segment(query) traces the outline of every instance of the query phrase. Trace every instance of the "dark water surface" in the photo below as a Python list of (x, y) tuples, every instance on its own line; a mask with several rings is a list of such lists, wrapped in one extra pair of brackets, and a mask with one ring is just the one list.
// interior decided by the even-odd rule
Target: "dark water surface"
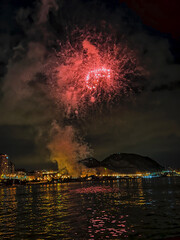
[(132, 180), (122, 180), (102, 182), (66, 183), (62, 184), (36, 185), (9, 187), (0, 187), (0, 239), (59, 239), (144, 239), (148, 240), (159, 239), (164, 239), (168, 237), (180, 236), (180, 177), (174, 177), (170, 178), (142, 179)]

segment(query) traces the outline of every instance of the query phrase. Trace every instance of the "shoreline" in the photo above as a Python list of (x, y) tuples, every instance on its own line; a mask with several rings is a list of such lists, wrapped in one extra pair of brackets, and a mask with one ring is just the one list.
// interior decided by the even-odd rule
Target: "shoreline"
[(1, 180), (0, 184), (0, 188), (1, 186), (3, 187), (20, 186), (39, 185), (57, 184), (62, 183), (67, 183), (86, 182), (99, 182), (108, 181), (123, 180), (127, 180), (127, 181), (131, 180), (135, 181), (136, 180), (143, 180), (143, 179), (147, 180), (161, 178), (173, 178), (180, 177), (180, 176), (159, 176), (150, 178), (138, 177), (104, 177), (91, 179), (85, 178), (74, 178), (58, 179), (54, 179), (50, 181), (43, 180), (41, 181), (31, 181), (17, 180), (16, 178), (15, 182), (13, 179), (7, 180)]

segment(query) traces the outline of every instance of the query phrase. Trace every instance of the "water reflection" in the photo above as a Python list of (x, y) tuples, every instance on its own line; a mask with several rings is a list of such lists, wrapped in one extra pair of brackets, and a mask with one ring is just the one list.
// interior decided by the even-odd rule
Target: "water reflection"
[(0, 188), (0, 239), (148, 239), (159, 239), (180, 234), (180, 179), (166, 179), (150, 179), (123, 180), (100, 182), (68, 183), (60, 184), (19, 186), (10, 188)]
[(16, 216), (17, 208), (16, 193), (16, 189), (15, 187), (12, 187), (8, 188), (1, 188), (0, 191), (0, 232), (0, 236), (4, 236), (5, 238), (9, 236), (13, 237), (14, 235), (16, 220)]
[(96, 236), (96, 238), (100, 239), (104, 237), (106, 238), (115, 237), (119, 237), (123, 235), (125, 236), (123, 237), (129, 237), (126, 235), (128, 228), (128, 226), (126, 230), (126, 217), (128, 217), (128, 215), (124, 216), (123, 215), (116, 219), (116, 216), (109, 215), (109, 214), (104, 211), (102, 211), (100, 216), (96, 216), (96, 211), (93, 211), (92, 213), (92, 217), (90, 220), (90, 224), (88, 228), (88, 232), (90, 233), (90, 238), (94, 238), (93, 232)]

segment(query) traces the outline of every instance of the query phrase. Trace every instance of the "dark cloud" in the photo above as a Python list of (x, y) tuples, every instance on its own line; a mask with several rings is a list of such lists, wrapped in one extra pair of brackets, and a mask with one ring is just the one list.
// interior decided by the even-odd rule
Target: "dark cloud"
[(81, 132), (87, 141), (93, 147), (96, 158), (102, 159), (112, 152), (132, 152), (150, 156), (163, 163), (179, 166), (179, 160), (180, 153), (178, 148), (180, 137), (179, 91), (180, 68), (177, 60), (179, 55), (176, 41), (156, 31), (151, 30), (141, 23), (141, 19), (130, 9), (125, 4), (121, 4), (117, 1), (82, 1), (78, 0), (68, 1), (55, 0), (33, 1), (14, 1), (1, 1), (0, 48), (1, 54), (0, 64), (1, 68), (0, 75), (0, 110), (1, 114), (0, 121), (0, 151), (9, 154), (14, 162), (19, 166), (31, 168), (54, 166), (48, 162), (50, 151), (46, 149), (50, 139), (51, 124), (55, 119), (58, 123), (67, 122), (62, 117), (63, 113), (59, 111), (56, 105), (50, 97), (44, 68), (47, 64), (49, 58), (59, 47), (59, 41), (64, 42), (68, 39), (72, 40), (70, 35), (75, 28), (86, 29), (90, 27), (99, 32), (111, 34), (116, 37), (118, 43), (124, 42), (136, 53), (138, 60), (148, 73), (146, 78), (139, 79), (142, 83), (141, 94), (136, 94), (135, 90), (132, 99), (119, 99), (119, 103), (112, 106), (110, 110), (97, 113), (82, 120), (66, 120)]
[(159, 91), (165, 91), (166, 90), (171, 91), (175, 90), (180, 89), (180, 81), (176, 81), (178, 82), (170, 82), (169, 84), (165, 84), (158, 86), (154, 87), (152, 90), (152, 92)]

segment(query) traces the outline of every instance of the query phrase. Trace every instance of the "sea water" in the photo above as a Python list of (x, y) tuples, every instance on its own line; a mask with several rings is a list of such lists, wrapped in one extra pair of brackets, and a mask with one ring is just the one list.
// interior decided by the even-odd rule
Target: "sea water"
[(180, 236), (180, 177), (144, 179), (119, 179), (112, 181), (92, 181), (84, 182), (30, 185), (23, 186), (19, 185), (10, 187), (0, 187), (0, 239), (15, 239), (19, 240), (34, 239), (102, 239), (144, 239), (148, 240), (159, 239), (164, 239), (171, 237)]

